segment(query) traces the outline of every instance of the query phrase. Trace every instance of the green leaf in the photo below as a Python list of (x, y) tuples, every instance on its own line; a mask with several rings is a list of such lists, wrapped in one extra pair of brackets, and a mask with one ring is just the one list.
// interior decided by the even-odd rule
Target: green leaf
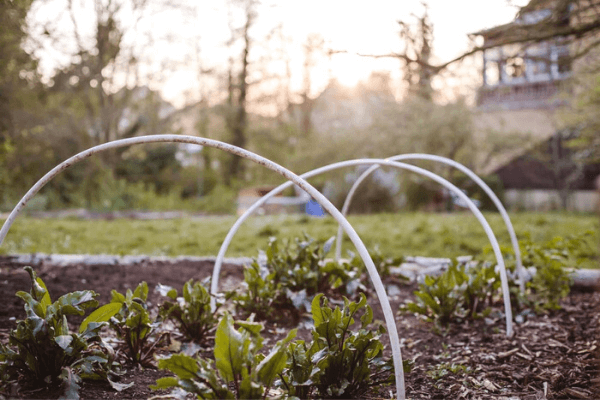
[(89, 322), (87, 326), (85, 332), (81, 333), (81, 337), (87, 340), (91, 339), (92, 338), (97, 338), (99, 335), (99, 331), (102, 327), (106, 325), (106, 323), (102, 322), (101, 323), (95, 322)]
[(112, 297), (111, 299), (111, 303), (121, 303), (121, 304), (126, 302), (126, 299), (124, 295), (120, 293), (115, 290), (112, 290), (111, 293)]
[(321, 293), (316, 295), (311, 304), (311, 311), (315, 326), (319, 325), (323, 322), (325, 318), (322, 312), (321, 306), (320, 305), (320, 301), (323, 296), (323, 294)]
[(174, 354), (167, 358), (163, 358), (158, 360), (158, 369), (167, 369), (176, 374), (179, 379), (193, 379), (196, 375), (199, 369), (197, 364), (195, 360), (191, 357), (181, 353), (179, 354)]
[[(106, 375), (106, 369), (110, 368), (108, 361), (108, 356), (89, 356), (79, 360), (72, 364), (71, 363), (71, 368), (76, 368), (81, 378), (84, 379), (88, 378), (93, 379), (105, 379)], [(71, 346), (73, 347), (78, 345), (76, 344)]]
[(273, 259), (274, 255), (278, 253), (277, 239), (275, 238), (270, 238), (267, 248), (266, 253), (267, 259), (270, 263)]
[(261, 323), (249, 321), (235, 321), (235, 323), (245, 330), (252, 334), (254, 336), (260, 335), (261, 330), (262, 332), (263, 326)]
[(73, 337), (70, 335), (62, 335), (55, 337), (55, 341), (63, 350), (67, 350), (67, 349), (73, 340)]
[(187, 303), (191, 301), (191, 295), (190, 295), (192, 288), (192, 280), (188, 280), (183, 286), (183, 297)]
[(421, 314), (426, 316), (428, 315), (428, 311), (427, 307), (421, 306), (413, 302), (407, 302), (401, 309), (401, 311)]
[(44, 315), (45, 317), (46, 309), (46, 308), (52, 304), (48, 289), (47, 288), (45, 284), (41, 278), (37, 277), (36, 281), (39, 285), (45, 292), (40, 302)]
[(251, 376), (246, 369), (243, 369), (242, 372), (241, 380), (239, 384), (239, 391), (236, 398), (243, 399), (258, 399), (263, 397), (264, 388), (257, 382), (253, 381)]
[(44, 318), (46, 315), (46, 309), (43, 309), (40, 303), (29, 293), (21, 291), (16, 292), (16, 296), (22, 299), (26, 304), (26, 311), (28, 307), (37, 317)]
[(439, 313), (440, 307), (438, 303), (434, 300), (430, 294), (423, 292), (415, 292), (415, 295), (427, 306), (435, 313)]
[(135, 298), (136, 297), (144, 301), (148, 300), (147, 299), (148, 293), (148, 287), (147, 283), (144, 281), (138, 285), (133, 293), (133, 297)]
[(29, 274), (32, 281), (32, 287), (31, 294), (35, 300), (41, 302), (44, 296), (47, 292), (44, 284), (40, 285), (38, 282), (42, 280), (38, 278), (36, 272), (29, 266), (23, 268)]
[(109, 303), (100, 307), (94, 311), (87, 317), (84, 320), (81, 324), (79, 330), (80, 334), (84, 332), (90, 322), (104, 322), (109, 321), (111, 317), (112, 317), (118, 313), (122, 307), (122, 304), (118, 303)]
[(373, 312), (371, 307), (367, 305), (365, 313), (361, 318), (362, 327), (364, 328), (368, 325), (373, 321)]
[(267, 357), (264, 358), (258, 365), (256, 369), (259, 379), (266, 387), (270, 387), (275, 377), (281, 373), (287, 362), (287, 345), (296, 335), (298, 329), (294, 329), (288, 333), (287, 337), (277, 343)]
[(351, 304), (345, 297), (344, 299), (345, 303), (345, 307), (348, 307), (350, 315), (352, 315), (359, 309), (364, 307), (367, 303), (366, 296), (364, 293), (360, 293), (360, 299), (358, 303), (352, 302)]
[(99, 304), (95, 299), (99, 294), (89, 290), (85, 290), (83, 291), (78, 291), (69, 293), (62, 296), (50, 306), (48, 312), (55, 316), (58, 311), (63, 315), (82, 315), (85, 313), (85, 309), (95, 307)]
[[(149, 328), (152, 322), (149, 315), (147, 311), (140, 306), (140, 309), (131, 310), (125, 322), (126, 326), (136, 330), (142, 327)], [(140, 333), (140, 338), (145, 336)], [(131, 304), (136, 304), (135, 302)]]
[(157, 379), (156, 384), (157, 385), (150, 385), (151, 390), (155, 390), (166, 389), (179, 386), (179, 382), (178, 378), (174, 377), (164, 377)]
[(216, 366), (223, 379), (229, 382), (234, 380), (235, 375), (241, 373), (243, 361), (247, 356), (244, 352), (244, 341), (241, 333), (234, 329), (234, 321), (230, 314), (226, 313), (220, 321), (216, 332), (214, 354), (216, 362)]
[(31, 332), (34, 338), (39, 336), (38, 335), (42, 332), (47, 335), (48, 328), (48, 324), (45, 319), (41, 318), (34, 314), (29, 314), (27, 317), (27, 324), (29, 329), (32, 329)]
[(63, 382), (65, 389), (63, 396), (60, 397), (59, 400), (80, 400), (79, 392), (81, 380), (78, 375), (73, 372), (71, 368), (66, 367), (61, 371), (60, 377)]

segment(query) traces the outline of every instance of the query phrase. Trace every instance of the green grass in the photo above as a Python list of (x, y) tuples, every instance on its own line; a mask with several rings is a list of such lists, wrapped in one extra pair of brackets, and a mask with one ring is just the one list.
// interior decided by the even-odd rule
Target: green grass
[[(205, 217), (200, 219), (187, 219), (152, 221), (126, 220), (96, 221), (20, 218), (15, 222), (0, 250), (2, 254), (31, 253), (35, 252), (71, 254), (163, 255), (167, 256), (188, 255), (216, 255), (229, 229), (235, 221), (236, 217)], [(351, 216), (349, 220), (369, 248), (378, 244), (382, 253), (390, 256), (413, 255), (436, 257), (450, 257), (469, 254), (477, 254), (490, 245), (483, 229), (472, 215), (465, 213), (441, 214), (409, 213)], [(297, 215), (288, 216), (279, 215), (250, 218), (241, 228), (231, 243), (227, 256), (256, 256), (258, 248), (264, 248), (270, 235), (285, 238), (298, 236), (305, 232), (316, 238), (327, 238), (336, 234), (337, 223), (330, 217), (318, 219)], [(599, 226), (598, 217), (555, 213), (547, 214), (520, 213), (511, 215), (518, 237), (528, 233), (533, 241), (546, 241), (556, 236), (566, 236), (592, 231), (593, 235), (590, 241), (590, 258), (598, 260)], [(508, 234), (499, 214), (487, 213), (486, 217), (502, 245), (510, 245)], [(344, 249), (355, 249), (346, 237)]]

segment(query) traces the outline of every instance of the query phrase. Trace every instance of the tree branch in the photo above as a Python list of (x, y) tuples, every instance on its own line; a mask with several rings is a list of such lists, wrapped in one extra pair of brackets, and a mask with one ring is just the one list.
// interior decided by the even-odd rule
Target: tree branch
[[(600, 18), (595, 18), (587, 23), (576, 26), (557, 26), (554, 20), (546, 21), (535, 24), (520, 27), (516, 30), (514, 24), (509, 25), (502, 31), (498, 33), (507, 34), (507, 38), (487, 45), (477, 46), (446, 62), (437, 65), (429, 64), (417, 58), (412, 57), (405, 53), (373, 54), (353, 53), (359, 56), (373, 58), (393, 58), (401, 60), (408, 64), (415, 63), (425, 68), (429, 69), (434, 73), (438, 73), (451, 65), (477, 53), (493, 48), (507, 45), (537, 43), (546, 41), (557, 38), (566, 38), (565, 43), (580, 39), (590, 34), (600, 31)], [(587, 46), (585, 52), (578, 52), (571, 58), (576, 59), (586, 54), (593, 48), (600, 45), (600, 39)], [(329, 50), (330, 55), (351, 52), (340, 50)]]

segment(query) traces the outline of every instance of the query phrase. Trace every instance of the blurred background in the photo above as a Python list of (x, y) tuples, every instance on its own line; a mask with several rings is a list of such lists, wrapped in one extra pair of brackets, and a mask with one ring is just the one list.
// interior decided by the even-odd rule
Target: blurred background
[[(368, 2), (322, 1), (285, 2), (244, 0), (197, 1), (185, 0), (0, 0), (0, 210), (9, 211), (31, 185), (58, 163), (80, 151), (113, 140), (143, 135), (175, 133), (218, 139), (253, 151), (299, 173), (340, 160), (364, 157), (383, 158), (403, 153), (422, 152), (449, 157), (473, 169), (515, 210), (564, 210), (590, 213), (599, 207), (600, 155), (600, 3), (596, 0), (488, 0), (372, 1)], [(283, 180), (264, 168), (228, 154), (197, 145), (140, 145), (104, 153), (70, 168), (46, 186), (27, 210), (87, 209), (100, 212), (126, 210), (183, 210), (206, 214), (235, 214), (239, 197), (258, 195)], [(352, 211), (366, 213), (403, 210), (449, 211), (457, 207), (437, 185), (407, 173), (381, 170), (362, 187)], [(339, 207), (361, 168), (329, 174), (310, 180)], [(457, 183), (485, 209), (493, 205), (464, 177), (439, 164), (421, 164)], [(287, 197), (299, 196), (290, 190)]]

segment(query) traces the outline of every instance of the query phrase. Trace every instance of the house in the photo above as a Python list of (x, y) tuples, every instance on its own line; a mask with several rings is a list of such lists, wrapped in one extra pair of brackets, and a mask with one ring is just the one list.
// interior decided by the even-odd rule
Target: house
[(560, 136), (554, 136), (537, 146), (536, 152), (529, 152), (522, 155), (493, 171), (501, 180), (505, 189), (504, 196), (505, 203), (514, 209), (522, 210), (545, 211), (557, 209), (565, 209), (570, 211), (595, 212), (600, 204), (600, 197), (597, 191), (596, 182), (600, 177), (600, 163), (588, 164), (579, 164), (572, 161), (572, 153), (568, 147), (564, 147)]
[[(575, 211), (591, 211), (597, 208), (599, 194), (595, 192), (593, 183), (600, 171), (599, 165), (579, 165), (573, 160), (572, 153), (563, 142), (569, 132), (562, 127), (558, 115), (558, 110), (564, 106), (577, 88), (571, 86), (572, 75), (590, 62), (584, 57), (573, 62), (574, 46), (582, 44), (563, 37), (552, 37), (523, 44), (517, 44), (519, 35), (527, 33), (527, 27), (552, 19), (557, 29), (576, 23), (572, 16), (578, 3), (574, 1), (557, 20), (556, 9), (549, 9), (556, 3), (552, 0), (532, 0), (528, 12), (521, 14), (511, 23), (477, 32), (472, 35), (483, 38), (483, 52), (482, 85), (477, 92), (475, 126), (478, 131), (493, 130), (500, 134), (520, 132), (529, 136), (532, 145), (504, 154), (491, 161), (482, 172), (486, 174), (497, 173), (506, 188), (505, 201), (509, 207), (535, 210), (565, 208)], [(581, 22), (581, 13), (576, 20)]]

